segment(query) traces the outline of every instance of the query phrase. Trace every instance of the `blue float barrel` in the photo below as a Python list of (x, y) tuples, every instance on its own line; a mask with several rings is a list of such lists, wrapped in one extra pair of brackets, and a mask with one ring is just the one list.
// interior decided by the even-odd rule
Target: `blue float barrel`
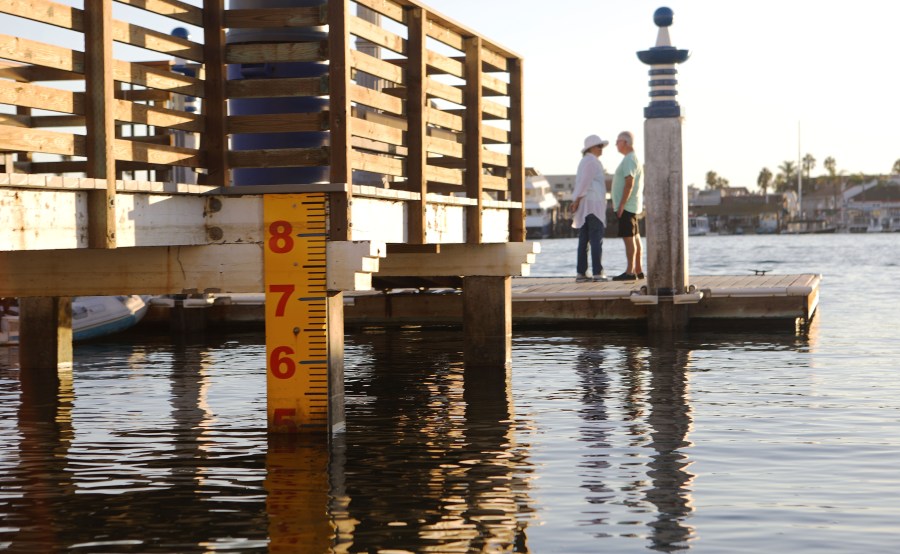
[[(310, 184), (328, 182), (330, 177), (330, 168), (326, 166), (312, 167), (235, 168), (232, 173), (234, 185)], [(230, 99), (228, 103), (230, 115), (292, 114), (321, 112), (328, 109), (328, 97), (306, 96), (307, 97)], [(301, 148), (312, 148), (325, 146), (328, 141), (328, 132), (283, 132), (234, 134), (231, 138), (231, 148), (238, 151), (270, 149)], [(319, 77), (328, 73), (328, 64), (319, 62), (293, 62), (289, 63), (262, 63), (230, 64), (227, 69), (228, 80)], [(327, 31), (325, 27), (273, 29), (234, 29), (229, 31), (225, 41), (230, 44), (321, 41), (327, 39)], [(231, 0), (229, 7), (233, 9), (250, 9), (319, 6), (327, 4), (327, 0)]]

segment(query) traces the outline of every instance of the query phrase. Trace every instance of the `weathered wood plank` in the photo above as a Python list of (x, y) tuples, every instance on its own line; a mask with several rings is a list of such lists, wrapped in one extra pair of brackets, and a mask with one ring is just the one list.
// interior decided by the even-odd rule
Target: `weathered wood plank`
[(227, 155), (228, 166), (233, 168), (256, 167), (264, 168), (269, 167), (313, 167), (329, 165), (329, 148), (295, 148), (240, 151), (229, 151)]
[(482, 242), (482, 204), (484, 180), (483, 169), (483, 153), (482, 96), (482, 77), (481, 38), (476, 36), (465, 40), (466, 69), (465, 106), (467, 110), (465, 117), (465, 143), (464, 150), (467, 163), (465, 174), (466, 197), (477, 199), (478, 205), (467, 208), (466, 226), (467, 230), (466, 238), (467, 244), (478, 244)]
[(480, 135), (481, 134), (485, 143), (502, 144), (508, 144), (510, 140), (508, 131), (499, 128), (489, 124), (481, 125)]
[(361, 104), (391, 113), (389, 114), (402, 115), (404, 112), (403, 103), (399, 98), (354, 84), (349, 84), (349, 97), (352, 102)]
[(404, 160), (392, 157), (376, 155), (357, 151), (353, 151), (351, 155), (351, 163), (353, 169), (375, 173), (397, 176), (404, 176)]
[(409, 210), (408, 242), (414, 244), (425, 244), (427, 225), (426, 219), (427, 211), (426, 201), (428, 190), (427, 177), (426, 121), (427, 99), (425, 82), (427, 78), (425, 21), (427, 17), (426, 10), (413, 7), (408, 15), (408, 62), (406, 66), (407, 76), (407, 96), (406, 100), (408, 125), (407, 142), (409, 150), (407, 160), (407, 180), (412, 190), (420, 195), (419, 200), (411, 202)]
[(323, 96), (329, 93), (327, 76), (322, 77), (288, 78), (228, 80), (225, 85), (225, 95), (229, 98), (267, 98), (305, 96)]
[(402, 55), (407, 55), (407, 51), (406, 40), (396, 34), (374, 24), (355, 16), (349, 16), (348, 21), (350, 34), (354, 35), (367, 40), (378, 46), (382, 47)]
[(225, 63), (241, 64), (252, 63), (316, 62), (328, 60), (328, 41), (315, 41), (313, 42), (229, 44), (225, 46)]
[(405, 79), (402, 68), (383, 60), (374, 57), (356, 50), (348, 50), (349, 58), (352, 68), (398, 84), (405, 84)]
[(227, 121), (227, 133), (260, 133), (322, 131), (328, 129), (329, 116), (328, 112), (320, 112), (316, 113), (299, 113), (228, 116)]
[(224, 25), (228, 28), (282, 28), (320, 26), (327, 24), (327, 12), (324, 7), (316, 6), (307, 6), (303, 7), (287, 7), (248, 9), (234, 9), (226, 10), (224, 16)]
[(125, 161), (164, 165), (174, 165), (198, 168), (207, 166), (205, 153), (199, 150), (187, 148), (137, 142), (125, 139), (116, 139), (114, 150), (116, 159)]
[(203, 28), (203, 13), (201, 8), (176, 0), (116, 0), (121, 3), (129, 5), (178, 20), (195, 26)]
[(402, 146), (405, 144), (403, 131), (394, 127), (383, 125), (378, 123), (357, 118), (353, 118), (352, 122), (353, 135), (398, 146)]
[(33, 129), (27, 130), (12, 126), (0, 125), (0, 150), (35, 152), (54, 154), (84, 156), (86, 153), (84, 137), (59, 132)]
[(389, 0), (356, 0), (358, 4), (366, 7), (398, 22), (404, 23), (406, 20), (406, 11), (398, 4)]

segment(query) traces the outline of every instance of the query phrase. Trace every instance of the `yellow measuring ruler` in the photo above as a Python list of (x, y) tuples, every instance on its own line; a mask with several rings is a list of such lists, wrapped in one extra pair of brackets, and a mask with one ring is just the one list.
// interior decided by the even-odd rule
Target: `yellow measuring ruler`
[(327, 293), (326, 285), (326, 195), (321, 193), (304, 194), (264, 194), (264, 220), (265, 234), (264, 257), (266, 358), (267, 374), (267, 411), (269, 432), (327, 431), (328, 409)]

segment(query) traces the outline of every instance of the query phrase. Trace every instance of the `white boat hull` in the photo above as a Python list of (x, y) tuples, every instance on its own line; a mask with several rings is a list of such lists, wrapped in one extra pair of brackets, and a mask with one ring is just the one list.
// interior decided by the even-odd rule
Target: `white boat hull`
[[(74, 341), (88, 340), (123, 331), (137, 324), (145, 315), (149, 306), (147, 297), (133, 295), (129, 296), (89, 296), (72, 298), (72, 328)], [(0, 345), (17, 344), (19, 339), (19, 316), (6, 314), (0, 320)]]

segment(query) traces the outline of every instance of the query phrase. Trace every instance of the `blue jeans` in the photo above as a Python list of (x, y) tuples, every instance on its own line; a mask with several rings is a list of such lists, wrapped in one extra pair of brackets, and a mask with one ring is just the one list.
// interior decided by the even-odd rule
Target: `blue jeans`
[(579, 229), (577, 256), (577, 273), (582, 275), (586, 274), (587, 268), (587, 257), (588, 247), (590, 247), (593, 274), (598, 275), (602, 273), (603, 269), (601, 260), (603, 237), (605, 228), (603, 222), (596, 216), (592, 214), (587, 214), (584, 225)]

